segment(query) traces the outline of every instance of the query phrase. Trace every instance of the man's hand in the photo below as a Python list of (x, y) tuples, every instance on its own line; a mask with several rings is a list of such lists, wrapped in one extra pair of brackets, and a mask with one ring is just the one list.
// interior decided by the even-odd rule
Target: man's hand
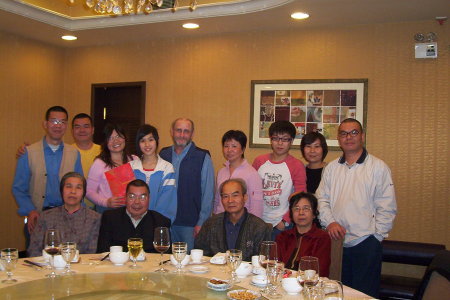
[(17, 150), (16, 155), (17, 160), (19, 158), (26, 153), (26, 147), (31, 145), (29, 144), (31, 143), (25, 142), (24, 143), (24, 144), (20, 146), (19, 147)]
[(336, 222), (332, 222), (334, 223), (329, 224), (327, 228), (326, 229), (328, 232), (331, 238), (335, 240), (343, 239), (344, 238), (346, 233), (346, 229)]
[(107, 200), (107, 207), (112, 208), (116, 208), (124, 206), (124, 197), (113, 196)]
[(195, 237), (199, 234), (201, 227), (202, 226), (198, 226), (198, 225), (194, 227), (194, 237)]
[(275, 227), (277, 229), (281, 231), (284, 231), (285, 229), (285, 225), (283, 221), (283, 220), (279, 222)]
[(34, 210), (30, 212), (27, 217), (27, 224), (29, 233), (31, 234), (34, 230), (37, 223), (37, 220), (39, 216), (39, 213), (35, 210)]

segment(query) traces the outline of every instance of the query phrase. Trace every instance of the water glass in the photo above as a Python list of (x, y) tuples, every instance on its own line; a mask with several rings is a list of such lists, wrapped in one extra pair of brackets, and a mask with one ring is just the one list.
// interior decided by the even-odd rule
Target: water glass
[(282, 279), (284, 272), (284, 263), (282, 262), (269, 262), (266, 269), (267, 271), (267, 275), (268, 281), (271, 285), (269, 294), (267, 295), (271, 298), (281, 298), (282, 296), (281, 294), (277, 292), (277, 290)]
[(187, 243), (185, 242), (176, 242), (172, 243), (172, 253), (174, 257), (177, 262), (177, 268), (175, 271), (176, 273), (181, 274), (182, 272), (182, 263), (181, 263), (186, 256), (187, 254)]
[(71, 270), (71, 263), (74, 258), (76, 254), (77, 246), (75, 242), (63, 242), (65, 243), (61, 243), (60, 248), (61, 255), (63, 259), (66, 263), (65, 269), (66, 267), (66, 269), (64, 273), (66, 275), (71, 275), (75, 273), (75, 272)]
[(238, 268), (242, 261), (242, 251), (237, 249), (231, 249), (226, 251), (226, 259), (227, 265), (231, 272), (231, 282), (232, 284), (237, 283), (241, 282), (240, 281), (237, 276), (236, 271), (237, 267)]
[(14, 248), (6, 248), (1, 250), (0, 257), (0, 261), (4, 268), (6, 272), (7, 277), (8, 278), (1, 281), (3, 283), (13, 283), (18, 281), (12, 277), (13, 275), (12, 271), (15, 269), (17, 263), (18, 257), (18, 250)]

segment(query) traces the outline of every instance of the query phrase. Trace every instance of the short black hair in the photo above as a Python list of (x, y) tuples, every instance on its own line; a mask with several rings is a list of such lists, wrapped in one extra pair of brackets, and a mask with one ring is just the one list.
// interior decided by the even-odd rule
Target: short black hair
[(302, 137), (300, 147), (302, 155), (305, 159), (304, 148), (308, 145), (312, 144), (313, 143), (317, 140), (319, 140), (321, 145), (322, 151), (322, 156), (321, 160), (323, 161), (326, 157), (328, 152), (328, 148), (325, 137), (320, 133), (318, 132), (311, 132), (309, 133), (308, 133)]
[(60, 182), (60, 192), (62, 199), (63, 197), (63, 191), (65, 184), (66, 180), (73, 177), (81, 179), (83, 186), (83, 196), (81, 201), (82, 201), (86, 194), (87, 184), (86, 179), (80, 174), (76, 172), (67, 172), (62, 178)]
[(60, 106), (51, 106), (46, 112), (45, 116), (45, 120), (49, 120), (50, 113), (53, 112), (62, 112), (66, 114), (66, 119), (68, 119), (68, 113), (66, 109), (64, 107)]
[(313, 223), (315, 223), (318, 228), (322, 228), (321, 227), (319, 220), (318, 201), (314, 194), (306, 192), (298, 192), (290, 195), (289, 202), (289, 215), (292, 221), (293, 219), (293, 212), (292, 210), (295, 205), (303, 198), (307, 199), (311, 206), (311, 209), (314, 216)]
[(290, 135), (292, 139), (295, 139), (296, 133), (297, 132), (295, 127), (291, 122), (282, 120), (284, 121), (276, 121), (270, 125), (269, 130), (269, 137), (271, 137), (275, 135), (276, 134), (285, 134), (285, 133)]
[(92, 126), (93, 124), (93, 122), (91, 116), (85, 113), (80, 113), (76, 115), (75, 115), (72, 120), (72, 124), (71, 122), (72, 128), (74, 125), (74, 121), (78, 119), (81, 119), (88, 118)]
[(223, 135), (222, 140), (222, 146), (224, 146), (225, 142), (232, 140), (236, 140), (240, 144), (243, 151), (246, 149), (247, 142), (247, 138), (244, 132), (243, 132), (239, 130), (229, 130)]
[(153, 126), (148, 124), (141, 125), (138, 129), (136, 136), (136, 152), (139, 157), (143, 154), (140, 148), (140, 140), (145, 136), (151, 133), (156, 142), (157, 148), (159, 145), (159, 135), (157, 130), (158, 129)]
[(363, 133), (363, 128), (361, 123), (357, 120), (353, 118), (347, 118), (343, 120), (340, 124), (341, 125), (345, 123), (356, 123), (358, 124), (360, 128), (360, 132)]
[(126, 190), (126, 194), (128, 193), (130, 186), (141, 187), (145, 187), (147, 191), (148, 194), (150, 194), (149, 186), (148, 186), (146, 182), (140, 179), (135, 179), (127, 184)]

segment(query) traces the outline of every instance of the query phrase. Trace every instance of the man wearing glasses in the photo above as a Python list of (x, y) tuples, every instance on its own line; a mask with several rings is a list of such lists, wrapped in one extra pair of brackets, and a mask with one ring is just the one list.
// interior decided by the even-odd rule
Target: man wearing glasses
[(19, 207), (18, 211), (19, 215), (27, 217), (27, 223), (25, 227), (25, 234), (27, 245), (29, 241), (29, 235), (34, 229), (40, 213), (44, 210), (54, 207), (61, 206), (63, 203), (59, 188), (60, 179), (65, 174), (73, 171), (83, 174), (79, 152), (73, 146), (63, 143), (62, 139), (67, 128), (68, 114), (65, 108), (58, 106), (53, 106), (47, 110), (43, 124), (46, 134), (42, 140), (26, 147), (26, 153), (20, 157), (17, 161), (16, 171), (12, 188), (12, 192)]
[(150, 194), (148, 185), (140, 179), (132, 180), (127, 186), (126, 191), (126, 206), (111, 210), (105, 211), (102, 215), (99, 237), (97, 247), (97, 253), (108, 252), (111, 246), (121, 246), (127, 250), (127, 240), (130, 238), (143, 238), (144, 252), (156, 252), (153, 246), (153, 238), (155, 227), (165, 227), (170, 228), (171, 221), (167, 218), (157, 212), (152, 210), (148, 210), (150, 199)]
[(338, 129), (338, 141), (344, 155), (330, 163), (324, 170), (321, 182), (316, 192), (319, 203), (319, 216), (321, 223), (326, 229), (333, 240), (344, 239), (344, 248), (342, 274), (342, 280), (344, 284), (361, 291), (373, 297), (377, 297), (380, 283), (382, 250), (381, 241), (386, 238), (393, 225), (397, 210), (394, 187), (389, 167), (381, 160), (369, 154), (364, 147), (365, 136), (361, 125), (359, 121), (350, 118), (343, 120)]
[(290, 148), (296, 135), (296, 128), (290, 121), (275, 121), (269, 128), (269, 134), (271, 142), (272, 153), (264, 154), (257, 157), (253, 162), (253, 166), (258, 172), (263, 181), (263, 196), (264, 202), (262, 219), (267, 223), (272, 224), (273, 228), (272, 238), (275, 239), (276, 236), (287, 228), (293, 227), (289, 215), (289, 196), (294, 192), (306, 191), (306, 174), (304, 165), (300, 161), (289, 154)]

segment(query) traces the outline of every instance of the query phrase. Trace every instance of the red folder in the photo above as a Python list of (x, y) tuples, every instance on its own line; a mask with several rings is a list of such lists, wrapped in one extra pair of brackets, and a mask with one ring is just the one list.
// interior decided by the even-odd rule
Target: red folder
[(106, 180), (107, 178), (113, 196), (116, 196), (125, 198), (126, 191), (126, 187), (128, 183), (136, 179), (132, 169), (129, 163), (127, 163), (113, 169), (109, 171), (105, 172)]

